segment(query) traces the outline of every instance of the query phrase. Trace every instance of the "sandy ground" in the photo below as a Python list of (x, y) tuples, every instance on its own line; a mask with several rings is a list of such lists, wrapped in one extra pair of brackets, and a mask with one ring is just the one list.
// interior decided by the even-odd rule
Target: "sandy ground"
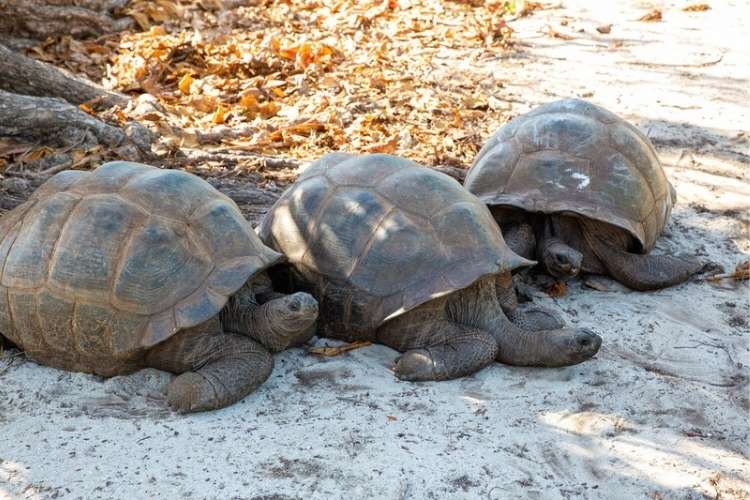
[[(0, 363), (0, 498), (238, 498), (259, 499), (360, 498), (411, 499), (436, 498), (750, 498), (749, 424), (750, 292), (747, 286), (689, 284), (654, 293), (598, 292), (574, 283), (566, 296), (554, 300), (539, 292), (535, 300), (564, 314), (569, 323), (598, 330), (605, 340), (600, 354), (582, 365), (554, 370), (511, 368), (497, 364), (473, 376), (450, 382), (413, 384), (398, 382), (388, 370), (396, 352), (376, 345), (338, 357), (321, 359), (298, 349), (279, 355), (272, 377), (257, 393), (222, 411), (183, 417), (165, 410), (163, 388), (169, 376), (152, 371), (110, 380), (53, 370), (5, 353)], [(479, 71), (508, 83), (495, 105), (519, 114), (540, 103), (570, 95), (586, 97), (634, 121), (653, 138), (681, 198), (657, 252), (698, 254), (731, 268), (749, 256), (750, 52), (745, 42), (750, 5), (745, 2), (713, 2), (709, 12), (682, 13), (683, 2), (633, 2), (617, 10), (592, 0), (541, 11), (511, 23), (522, 43), (514, 54), (493, 60), (472, 61), (447, 54), (435, 64), (454, 64), (457, 71)], [(664, 22), (646, 24), (635, 20), (656, 6), (664, 11)], [(613, 23), (611, 34), (598, 34), (594, 27)], [(550, 37), (548, 29), (571, 36), (572, 40)]]

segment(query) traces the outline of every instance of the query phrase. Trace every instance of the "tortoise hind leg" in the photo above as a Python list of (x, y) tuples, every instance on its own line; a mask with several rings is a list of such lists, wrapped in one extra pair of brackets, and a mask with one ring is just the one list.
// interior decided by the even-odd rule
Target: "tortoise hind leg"
[(606, 269), (613, 277), (631, 289), (642, 291), (660, 289), (676, 285), (686, 281), (703, 270), (705, 265), (694, 258), (659, 255), (645, 255), (629, 253), (609, 245), (595, 236), (587, 236), (587, 242)]
[(402, 380), (415, 381), (446, 380), (469, 375), (493, 362), (497, 354), (498, 347), (494, 338), (489, 332), (444, 320), (434, 322), (429, 326), (434, 330), (433, 334), (436, 341), (425, 346), (408, 350), (395, 361), (395, 374)]
[(173, 409), (183, 413), (218, 409), (237, 402), (258, 388), (269, 376), (273, 368), (273, 357), (262, 345), (245, 336), (223, 332), (217, 317), (207, 322), (179, 333), (151, 349), (146, 356), (145, 364), (150, 367), (179, 374), (171, 383), (168, 390), (168, 402)]

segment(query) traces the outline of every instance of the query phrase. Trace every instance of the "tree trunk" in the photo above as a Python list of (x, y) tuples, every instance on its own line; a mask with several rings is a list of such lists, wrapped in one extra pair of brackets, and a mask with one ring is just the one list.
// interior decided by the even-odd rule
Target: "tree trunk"
[(39, 172), (35, 174), (27, 169), (16, 169), (12, 163), (5, 170), (5, 175), (32, 177), (34, 185), (39, 182), (38, 175), (49, 175), (67, 166), (74, 166), (73, 149), (89, 150), (99, 144), (122, 159), (143, 160), (151, 157), (150, 145), (152, 139), (148, 130), (139, 124), (131, 123), (122, 128), (115, 124), (108, 124), (80, 109), (78, 105), (86, 103), (94, 108), (128, 105), (128, 96), (108, 90), (86, 79), (46, 63), (27, 57), (19, 47), (28, 47), (30, 39), (38, 40), (57, 35), (67, 35), (77, 37), (96, 35), (124, 29), (133, 25), (132, 18), (115, 19), (113, 11), (124, 6), (127, 0), (0, 0), (0, 138), (7, 137), (16, 141), (65, 149), (38, 163)]

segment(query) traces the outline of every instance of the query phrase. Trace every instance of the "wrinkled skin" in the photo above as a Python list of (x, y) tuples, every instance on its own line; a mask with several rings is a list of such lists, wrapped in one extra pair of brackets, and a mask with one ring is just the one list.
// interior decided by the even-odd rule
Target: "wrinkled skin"
[(713, 266), (702, 263), (691, 257), (642, 254), (636, 253), (633, 238), (624, 231), (607, 224), (573, 216), (530, 214), (493, 206), (492, 213), (503, 231), (507, 244), (516, 252), (525, 257), (538, 260), (542, 269), (553, 277), (563, 280), (582, 275), (607, 275), (632, 289), (641, 291), (659, 289), (680, 284), (702, 273), (712, 270)]
[[(510, 321), (503, 310), (496, 288), (504, 289), (511, 282), (509, 274), (498, 280), (493, 276), (482, 278), (470, 287), (431, 301), (384, 324), (377, 331), (376, 340), (405, 353), (396, 360), (395, 373), (399, 378), (413, 381), (450, 379), (471, 374), (494, 361), (521, 366), (559, 367), (581, 363), (597, 353), (602, 339), (590, 330), (579, 328), (560, 328), (548, 330), (523, 330)], [(535, 310), (532, 315), (540, 314), (540, 322), (533, 325), (538, 327), (547, 320), (550, 327), (559, 325), (555, 316), (547, 317)]]
[[(288, 295), (273, 293), (270, 289), (270, 281), (264, 273), (254, 282), (248, 283), (233, 296), (218, 316), (200, 325), (181, 332), (149, 351), (146, 356), (146, 366), (181, 374), (169, 385), (168, 402), (173, 409), (182, 412), (193, 412), (222, 408), (240, 400), (260, 386), (269, 376), (273, 367), (272, 353), (309, 340), (313, 333), (318, 314), (317, 301), (307, 293), (299, 292)], [(270, 300), (259, 304), (262, 297)]]

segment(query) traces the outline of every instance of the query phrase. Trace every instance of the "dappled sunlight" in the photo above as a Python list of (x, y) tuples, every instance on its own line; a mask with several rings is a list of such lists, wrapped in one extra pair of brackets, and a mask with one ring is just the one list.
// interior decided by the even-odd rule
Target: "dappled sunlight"
[(479, 411), (485, 409), (487, 405), (487, 400), (476, 396), (468, 394), (460, 397), (465, 402), (475, 411)]
[[(583, 98), (624, 118), (650, 138), (677, 193), (677, 203), (653, 253), (692, 256), (733, 270), (750, 255), (750, 139), (746, 126), (750, 81), (744, 2), (713, 2), (703, 11), (687, 11), (684, 4), (651, 0), (536, 2), (493, 0), (132, 0), (112, 17), (133, 20), (131, 27), (78, 39), (69, 30), (35, 39), (23, 55), (73, 72), (122, 95), (122, 104), (70, 101), (75, 111), (121, 132), (134, 123), (154, 133), (146, 163), (197, 173), (234, 200), (254, 224), (278, 200), (273, 216), (283, 228), (284, 250), (298, 272), (278, 265), (273, 289), (310, 287), (311, 267), (325, 267), (326, 279), (315, 282), (332, 331), (343, 323), (364, 330), (449, 292), (450, 286), (430, 288), (435, 276), (449, 283), (478, 261), (479, 245), (468, 238), (475, 215), (438, 221), (437, 214), (451, 211), (432, 185), (398, 176), (386, 197), (372, 165), (347, 164), (327, 180), (301, 166), (332, 151), (395, 154), (461, 179), (492, 132), (534, 107), (562, 98)], [(399, 380), (392, 368), (399, 352), (382, 344), (352, 344), (323, 337), (276, 355), (273, 374), (260, 389), (226, 410), (185, 417), (166, 409), (163, 387), (173, 375), (148, 382), (145, 371), (109, 380), (13, 360), (14, 350), (0, 360), (0, 499), (185, 497), (260, 498), (590, 498), (595, 499), (750, 498), (748, 284), (730, 276), (722, 281), (695, 280), (658, 291), (637, 292), (620, 287), (591, 290), (578, 278), (559, 288), (531, 287), (523, 292), (564, 318), (569, 327), (593, 329), (604, 339), (598, 355), (582, 364), (541, 370), (493, 363), (468, 376), (448, 381), (416, 383)], [(20, 204), (50, 175), (62, 169), (88, 170), (120, 154), (104, 142), (59, 144), (0, 142), (0, 213)], [(596, 185), (596, 178), (578, 167), (567, 171), (564, 194)], [(100, 0), (13, 0), (4, 4), (72, 4), (81, 9)], [(294, 179), (301, 179), (292, 197), (281, 194)]]
[(668, 489), (694, 488), (706, 495), (716, 495), (717, 491), (712, 483), (719, 474), (722, 488), (750, 489), (750, 467), (747, 458), (738, 453), (715, 447), (706, 442), (668, 428), (655, 429), (617, 415), (594, 412), (545, 412), (538, 417), (540, 421), (556, 431), (562, 437), (557, 442), (563, 449), (585, 461), (594, 461), (598, 467), (608, 474), (627, 475), (636, 480), (652, 483)]
[(27, 500), (39, 500), (43, 498), (40, 494), (40, 489), (31, 483), (29, 467), (15, 461), (0, 459), (0, 500), (14, 500), (19, 498), (23, 498)]
[(507, 8), (503, 2), (474, 3), (444, 2), (438, 0), (345, 2), (330, 4), (310, 1), (266, 2), (262, 7), (233, 4), (221, 9), (206, 5), (202, 10), (188, 4), (163, 0), (166, 15), (150, 2), (136, 1), (131, 9), (143, 31), (125, 34), (112, 54), (113, 63), (106, 80), (112, 88), (151, 93), (164, 108), (149, 110), (151, 124), (159, 129), (164, 147), (195, 147), (218, 143), (260, 153), (287, 150), (292, 157), (310, 158), (333, 149), (404, 154), (421, 161), (457, 163), (469, 161), (494, 124), (482, 112), (489, 104), (489, 83), (474, 71), (473, 58), (455, 60), (457, 51), (471, 51), (475, 57), (503, 51), (509, 46), (512, 32), (505, 23)]

